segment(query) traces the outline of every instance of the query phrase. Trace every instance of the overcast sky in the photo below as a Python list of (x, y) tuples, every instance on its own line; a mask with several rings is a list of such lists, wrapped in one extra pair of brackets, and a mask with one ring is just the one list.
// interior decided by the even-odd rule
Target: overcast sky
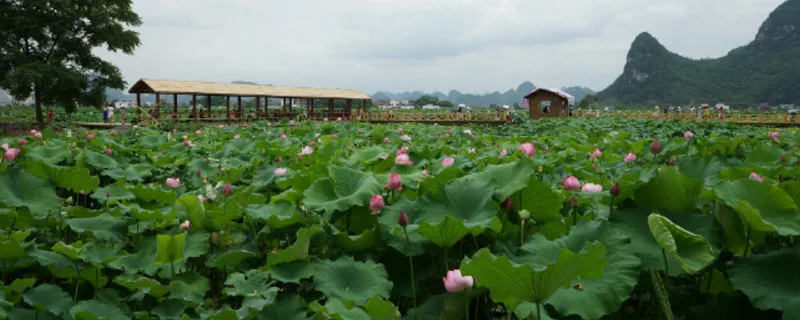
[(129, 85), (139, 78), (217, 81), (224, 82), (243, 80), (266, 84), (357, 89), (371, 94), (378, 90), (401, 91), (448, 91), (454, 88), (465, 93), (505, 91), (528, 79), (538, 86), (556, 87), (578, 85), (601, 91), (621, 73), (630, 44), (638, 33), (647, 30), (671, 51), (693, 58), (718, 57), (753, 39), (761, 22), (784, 0), (381, 0), (134, 0), (134, 9), (142, 17), (143, 25), (138, 28), (142, 44), (132, 56), (102, 53), (120, 67)]

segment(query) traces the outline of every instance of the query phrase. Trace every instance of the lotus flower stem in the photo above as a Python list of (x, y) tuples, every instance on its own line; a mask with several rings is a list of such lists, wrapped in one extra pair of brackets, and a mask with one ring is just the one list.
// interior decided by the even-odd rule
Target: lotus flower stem
[(468, 291), (470, 290), (466, 290), (462, 292), (464, 299), (465, 311), (465, 315), (466, 315), (465, 319), (468, 320), (470, 319), (469, 314), (469, 306)]
[(537, 319), (540, 320), (542, 319), (541, 312), (541, 303), (539, 302), (536, 303), (537, 309)]
[(410, 267), (410, 271), (412, 294), (412, 298), (413, 304), (415, 311), (415, 318), (416, 316), (418, 319), (419, 311), (417, 308), (416, 292), (415, 287), (415, 282), (414, 269), (413, 260), (412, 256), (410, 252), (410, 241), (406, 227), (403, 227), (406, 239), (406, 253), (409, 258)]
[(706, 291), (705, 289), (706, 294), (709, 294), (713, 277), (713, 273), (714, 269), (710, 269), (708, 275), (708, 281), (706, 287)]
[(523, 220), (521, 221), (520, 230), (520, 246), (522, 247), (524, 244), (525, 220)]
[(746, 239), (744, 252), (743, 256), (746, 257), (748, 254), (750, 244), (751, 234), (751, 228), (748, 224), (746, 234)]
[(666, 288), (669, 275), (668, 262), (665, 250), (662, 247), (662, 255), (665, 268), (665, 272), (664, 283), (665, 288)]

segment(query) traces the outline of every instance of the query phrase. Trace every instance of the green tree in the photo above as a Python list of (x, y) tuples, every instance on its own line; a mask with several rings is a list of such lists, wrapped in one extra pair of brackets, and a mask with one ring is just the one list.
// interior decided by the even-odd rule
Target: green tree
[(440, 102), (438, 98), (438, 97), (433, 96), (429, 95), (425, 95), (423, 96), (422, 96), (416, 100), (415, 105), (417, 107), (421, 107), (428, 104), (438, 105)]
[(451, 102), (447, 100), (440, 100), (438, 103), (439, 106), (443, 108), (448, 108), (452, 109), (454, 106), (455, 105)]
[(94, 48), (103, 47), (110, 51), (131, 54), (140, 43), (138, 32), (127, 28), (141, 25), (141, 19), (132, 9), (132, 0), (1, 0), (0, 5), (0, 87), (18, 99), (34, 96), (37, 122), (41, 129), (44, 125), (41, 104), (57, 104), (69, 109), (79, 105), (102, 105), (106, 88), (124, 89), (125, 84), (120, 71), (116, 66), (100, 58), (93, 52)]

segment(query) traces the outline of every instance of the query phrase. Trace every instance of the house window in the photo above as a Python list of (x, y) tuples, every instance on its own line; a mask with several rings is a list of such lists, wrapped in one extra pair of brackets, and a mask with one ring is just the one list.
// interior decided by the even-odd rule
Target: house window
[(540, 111), (543, 113), (549, 113), (551, 108), (551, 101), (547, 100), (540, 102)]

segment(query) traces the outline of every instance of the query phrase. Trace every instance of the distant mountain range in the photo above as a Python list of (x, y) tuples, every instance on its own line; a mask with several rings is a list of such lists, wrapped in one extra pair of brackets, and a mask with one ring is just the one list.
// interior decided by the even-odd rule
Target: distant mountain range
[[(434, 96), (442, 100), (447, 100), (455, 104), (464, 104), (472, 106), (488, 106), (492, 104), (501, 105), (512, 105), (515, 103), (521, 104), (523, 96), (537, 88), (531, 81), (522, 82), (516, 89), (510, 89), (502, 93), (498, 91), (484, 94), (468, 94), (462, 93), (456, 90), (451, 90), (446, 94), (439, 92), (428, 93), (420, 91), (394, 93), (386, 91), (379, 91), (372, 95), (372, 100), (415, 100), (424, 95), (429, 95)], [(561, 88), (561, 90), (573, 95), (577, 101), (583, 99), (586, 95), (595, 93), (591, 89), (583, 87), (574, 86), (570, 87)]]
[(645, 32), (638, 35), (632, 43), (623, 72), (609, 87), (598, 93), (600, 100), (630, 105), (659, 104), (716, 103), (721, 102), (737, 105), (800, 103), (800, 27), (800, 0), (789, 0), (777, 7), (762, 24), (753, 41), (746, 45), (732, 50), (726, 56), (715, 59), (693, 60), (668, 51), (655, 37)]

